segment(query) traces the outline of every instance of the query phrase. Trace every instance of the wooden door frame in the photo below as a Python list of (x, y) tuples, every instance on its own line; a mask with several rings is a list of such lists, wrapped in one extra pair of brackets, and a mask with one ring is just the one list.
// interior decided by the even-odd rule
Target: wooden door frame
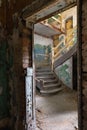
[[(78, 71), (78, 130), (83, 130), (82, 121), (83, 123), (82, 112), (82, 34), (81, 36), (82, 29), (81, 24), (82, 20), (81, 22), (82, 14), (82, 1), (81, 0), (77, 0), (77, 21), (78, 25), (77, 23), (77, 29), (78, 43), (78, 51), (77, 49), (78, 59), (77, 57), (78, 63), (77, 61), (78, 69), (77, 67)], [(60, 10), (56, 12), (55, 11), (55, 14), (58, 13), (59, 12), (60, 14)], [(50, 15), (49, 16), (50, 18), (52, 14), (53, 16), (54, 13), (53, 13)], [(47, 18), (48, 17), (44, 17), (43, 20)], [(63, 11), (65, 11), (64, 8)], [(44, 7), (45, 8), (48, 6)]]
[(77, 67), (78, 71), (78, 124), (79, 130), (82, 130), (83, 129), (82, 122), (83, 118), (82, 120), (82, 34), (81, 36), (82, 29), (81, 24), (82, 20), (81, 22), (82, 14), (82, 1), (81, 0), (77, 0), (77, 32), (78, 44), (78, 48), (77, 52), (78, 58), (77, 57), (78, 63), (77, 62), (78, 66), (78, 69)]
[[(82, 130), (82, 113), (81, 115), (82, 112), (81, 108), (82, 104), (82, 95), (81, 97), (82, 93), (82, 88), (81, 90), (82, 82), (82, 76), (81, 71), (82, 73), (81, 69), (82, 67), (81, 61), (82, 57), (81, 59), (81, 45), (82, 47), (81, 42), (81, 30), (80, 32), (81, 28), (81, 19), (80, 21), (81, 17), (81, 9), (80, 11), (81, 7), (81, 3), (79, 1), (81, 0), (78, 0), (77, 3), (77, 14), (78, 14), (77, 17), (77, 23), (80, 23), (78, 24), (77, 25), (77, 36), (78, 42), (76, 43), (78, 43), (77, 47), (78, 45), (77, 49), (78, 47), (77, 52), (77, 66), (80, 66), (76, 69), (78, 69), (77, 72), (77, 80), (78, 84), (77, 82), (78, 87), (77, 91), (78, 89), (78, 130)], [(58, 13), (60, 13), (69, 9), (75, 6), (76, 6), (75, 4), (74, 6), (70, 6), (70, 8), (69, 7), (64, 10), (63, 8), (63, 10), (59, 10), (54, 13), (51, 14), (45, 17), (44, 17), (41, 19), (37, 21), (36, 22), (35, 24), (41, 21), (47, 19), (45, 18), (49, 18), (54, 15)]]

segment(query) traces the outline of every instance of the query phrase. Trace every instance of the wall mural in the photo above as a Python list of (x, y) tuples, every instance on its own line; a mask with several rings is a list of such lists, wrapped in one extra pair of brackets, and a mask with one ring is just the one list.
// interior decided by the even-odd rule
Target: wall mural
[[(70, 9), (61, 13), (61, 16), (63, 20), (62, 21), (62, 28), (66, 29), (65, 30), (65, 34), (64, 33), (63, 35), (59, 35), (56, 42), (54, 39), (54, 61), (56, 61), (62, 56), (66, 53), (76, 44), (77, 44), (77, 7), (74, 7)], [(73, 87), (72, 80), (72, 58), (68, 60), (64, 63), (55, 69), (55, 71), (61, 81), (67, 86), (71, 88)], [(57, 43), (56, 47), (55, 44), (55, 43)], [(63, 39), (65, 39), (65, 41), (64, 43), (64, 40)], [(65, 35), (65, 38), (64, 37), (64, 35)]]
[(73, 16), (70, 17), (65, 20), (65, 24), (66, 34), (66, 45), (68, 45), (67, 48), (67, 50), (71, 50), (70, 49), (74, 44), (73, 40), (74, 36), (73, 38), (73, 33), (71, 33), (73, 30)]
[(72, 58), (68, 60), (64, 63), (55, 69), (55, 71), (61, 81), (67, 86), (71, 88), (72, 88)]
[(35, 62), (36, 66), (40, 67), (41, 65), (45, 65), (47, 62), (49, 64), (51, 61), (51, 45), (47, 45), (35, 44), (34, 47), (34, 54)]
[(69, 8), (71, 9), (65, 11), (58, 15), (62, 16), (61, 17), (61, 22), (60, 22), (61, 24), (61, 28), (64, 33), (60, 33), (60, 34), (56, 36), (56, 40), (54, 35), (53, 37), (54, 41), (54, 49), (53, 47), (54, 51), (54, 61), (56, 61), (58, 59), (70, 50), (77, 42), (77, 13), (76, 15), (77, 11), (77, 7), (76, 6), (72, 8)]

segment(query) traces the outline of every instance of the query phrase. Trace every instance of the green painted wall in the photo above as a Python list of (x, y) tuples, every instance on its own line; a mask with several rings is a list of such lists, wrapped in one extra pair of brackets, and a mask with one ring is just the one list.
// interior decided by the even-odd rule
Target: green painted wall
[(7, 40), (3, 39), (1, 39), (0, 42), (0, 119), (7, 117), (11, 116), (10, 115), (10, 94), (9, 79), (9, 71), (12, 65), (12, 56), (10, 52)]
[(71, 88), (72, 88), (72, 58), (71, 58), (65, 62), (61, 65), (55, 69), (55, 71), (59, 79), (67, 86)]

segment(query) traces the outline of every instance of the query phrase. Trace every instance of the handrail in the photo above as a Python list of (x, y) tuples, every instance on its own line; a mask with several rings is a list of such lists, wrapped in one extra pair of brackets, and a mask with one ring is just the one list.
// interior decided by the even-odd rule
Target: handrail
[(37, 78), (35, 78), (36, 84), (37, 85), (39, 89), (43, 88), (44, 81), (40, 79), (39, 81)]
[(70, 58), (76, 53), (77, 49), (77, 44), (75, 44), (70, 50), (58, 59), (54, 62), (54, 67), (53, 65), (54, 69), (61, 65), (62, 64)]
[(57, 46), (53, 48), (54, 52), (57, 48), (58, 50), (58, 46), (59, 47), (61, 43), (65, 41), (65, 39), (62, 39), (62, 40)]
[[(73, 40), (72, 38), (64, 48), (63, 48), (52, 57), (56, 60), (56, 56), (57, 57), (60, 55), (61, 51), (65, 50), (68, 46), (68, 44)], [(67, 52), (66, 51), (66, 53), (67, 53)]]

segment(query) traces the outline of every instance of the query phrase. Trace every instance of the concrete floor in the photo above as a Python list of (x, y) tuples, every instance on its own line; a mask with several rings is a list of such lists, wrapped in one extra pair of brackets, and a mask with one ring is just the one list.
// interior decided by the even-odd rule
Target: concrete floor
[(49, 96), (45, 97), (37, 94), (36, 99), (36, 115), (37, 125), (37, 129), (35, 130), (77, 130), (78, 124), (78, 120), (77, 103), (77, 92), (71, 90), (71, 89), (63, 88), (65, 89), (53, 96)]

